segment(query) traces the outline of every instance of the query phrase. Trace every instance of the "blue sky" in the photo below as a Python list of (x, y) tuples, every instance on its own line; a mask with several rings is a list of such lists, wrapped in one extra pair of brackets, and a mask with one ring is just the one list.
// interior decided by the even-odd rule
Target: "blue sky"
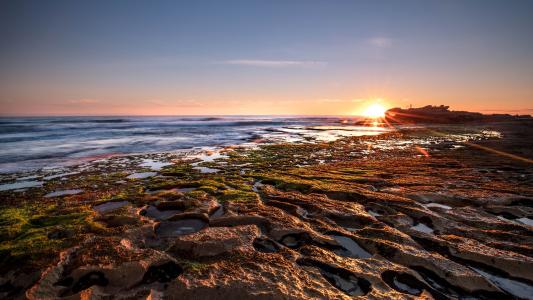
[(0, 5), (0, 112), (7, 115), (39, 114), (352, 114), (372, 102), (379, 101), (388, 106), (448, 104), (453, 108), (486, 111), (529, 112), (533, 105), (533, 1), (511, 1), (39, 1), (2, 1)]

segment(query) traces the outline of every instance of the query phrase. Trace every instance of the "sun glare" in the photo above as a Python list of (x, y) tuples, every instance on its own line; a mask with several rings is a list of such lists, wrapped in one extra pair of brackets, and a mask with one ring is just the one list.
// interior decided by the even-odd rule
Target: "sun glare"
[(368, 118), (372, 118), (375, 119), (384, 117), (386, 109), (381, 105), (376, 103), (369, 106), (363, 113), (364, 116)]

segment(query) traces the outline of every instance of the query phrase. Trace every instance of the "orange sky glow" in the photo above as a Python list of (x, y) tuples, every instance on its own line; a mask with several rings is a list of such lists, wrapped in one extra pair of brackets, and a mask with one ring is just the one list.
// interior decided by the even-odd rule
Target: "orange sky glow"
[(107, 2), (68, 3), (41, 1), (8, 1), (1, 4), (0, 33), (0, 116), (99, 115), (358, 115), (375, 102), (387, 108), (432, 105), (449, 105), (451, 109), (490, 113), (533, 114), (533, 108), (533, 6), (532, 1), (476, 1), (344, 1), (334, 4), (324, 1), (248, 1), (203, 3), (174, 1), (168, 3), (131, 5)]

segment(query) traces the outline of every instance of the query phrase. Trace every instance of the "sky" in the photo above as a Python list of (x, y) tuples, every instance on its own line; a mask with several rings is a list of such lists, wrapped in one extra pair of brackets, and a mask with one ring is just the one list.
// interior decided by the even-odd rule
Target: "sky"
[(524, 0), (414, 1), (303, 1), (57, 1), (2, 0), (0, 4), (0, 115), (244, 115), (248, 114), (317, 115), (359, 115), (367, 106), (378, 103), (386, 107), (401, 107), (445, 104), (456, 110), (533, 114), (533, 1)]

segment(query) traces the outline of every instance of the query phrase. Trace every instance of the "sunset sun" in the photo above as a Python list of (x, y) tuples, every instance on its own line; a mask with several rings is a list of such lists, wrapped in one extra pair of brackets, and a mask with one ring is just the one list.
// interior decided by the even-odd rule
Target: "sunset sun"
[(374, 119), (381, 118), (385, 116), (385, 111), (386, 111), (385, 107), (379, 104), (375, 103), (366, 108), (366, 110), (364, 110), (363, 115), (364, 116), (368, 118), (372, 118)]

